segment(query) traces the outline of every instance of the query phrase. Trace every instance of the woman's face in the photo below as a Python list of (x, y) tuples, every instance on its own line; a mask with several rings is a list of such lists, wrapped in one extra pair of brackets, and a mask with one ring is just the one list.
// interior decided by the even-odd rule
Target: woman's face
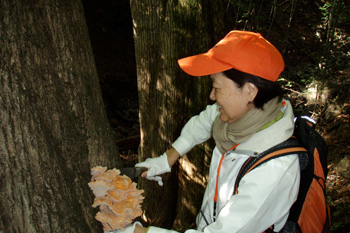
[(219, 111), (221, 112), (220, 117), (223, 122), (227, 122), (231, 123), (238, 120), (254, 107), (253, 101), (257, 93), (257, 89), (255, 85), (251, 83), (245, 83), (240, 89), (235, 82), (228, 78), (222, 73), (217, 73), (210, 76), (212, 80), (213, 88), (210, 94), (210, 99), (216, 102), (220, 107)]

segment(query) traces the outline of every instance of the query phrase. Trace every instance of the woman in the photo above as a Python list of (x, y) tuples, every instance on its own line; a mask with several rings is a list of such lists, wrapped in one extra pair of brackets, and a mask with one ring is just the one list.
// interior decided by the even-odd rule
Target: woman
[[(160, 174), (170, 172), (170, 168), (178, 159), (189, 151), (196, 145), (205, 141), (213, 135), (216, 145), (212, 157), (209, 174), (209, 180), (203, 199), (201, 210), (197, 217), (197, 230), (187, 230), (186, 232), (230, 233), (235, 232), (262, 232), (272, 226), (276, 232), (280, 231), (284, 225), (288, 216), (290, 208), (297, 197), (300, 179), (298, 158), (296, 154), (271, 160), (244, 176), (240, 182), (238, 194), (232, 195), (236, 177), (243, 163), (251, 156), (256, 157), (262, 152), (288, 139), (292, 135), (294, 126), (294, 118), (292, 108), (289, 102), (281, 100), (282, 92), (276, 82), (284, 67), (284, 61), (278, 50), (258, 33), (239, 31), (231, 31), (228, 35), (206, 53), (185, 58), (179, 60), (180, 67), (187, 73), (194, 76), (210, 75), (213, 87), (209, 97), (217, 103), (208, 107), (197, 116), (192, 117), (183, 129), (179, 138), (172, 144), (172, 148), (159, 157), (148, 159), (135, 166), (148, 168), (148, 172), (144, 173), (143, 177), (161, 182)], [(146, 228), (137, 223), (127, 228), (125, 232), (146, 232)], [(168, 232), (176, 232), (150, 226), (147, 233)]]

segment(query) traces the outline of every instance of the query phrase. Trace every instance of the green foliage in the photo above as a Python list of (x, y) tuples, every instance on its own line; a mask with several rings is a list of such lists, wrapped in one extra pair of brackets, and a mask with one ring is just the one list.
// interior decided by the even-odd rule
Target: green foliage
[(329, 14), (331, 7), (332, 6), (330, 2), (326, 2), (318, 8), (320, 9), (320, 10), (323, 16), (322, 20), (325, 22), (326, 21), (328, 21)]
[(291, 88), (295, 86), (295, 82), (291, 80), (288, 80), (282, 77), (282, 79), (281, 77), (278, 81), (278, 83), (281, 83), (279, 84), (285, 87), (290, 88)]
[(322, 19), (324, 23), (327, 23), (334, 20), (332, 17), (335, 17), (337, 22), (336, 22), (341, 28), (345, 28), (350, 25), (350, 19), (349, 12), (350, 14), (350, 9), (348, 5), (350, 3), (347, 3), (343, 0), (334, 0), (332, 1), (324, 1), (322, 6), (321, 4), (319, 7), (320, 12), (321, 11), (323, 16)]
[(319, 9), (322, 15), (322, 20), (321, 25), (319, 25), (321, 35), (320, 39), (321, 39), (325, 46), (323, 50), (321, 50), (322, 54), (322, 58), (319, 63), (324, 65), (320, 67), (325, 70), (324, 74), (328, 74), (340, 69), (344, 69), (348, 65), (349, 57), (350, 40), (348, 39), (349, 27), (347, 27), (350, 22), (350, 12), (349, 8), (343, 0), (334, 0), (332, 1), (324, 1), (322, 5), (319, 6)]
[(198, 3), (196, 0), (187, 0), (187, 3), (190, 8), (197, 8), (199, 4)]

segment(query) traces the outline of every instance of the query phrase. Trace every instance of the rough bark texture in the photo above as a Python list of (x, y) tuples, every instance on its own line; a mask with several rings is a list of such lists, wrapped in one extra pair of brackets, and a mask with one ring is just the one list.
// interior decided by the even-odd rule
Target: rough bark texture
[(101, 226), (94, 218), (96, 210), (92, 209), (93, 196), (87, 185), (90, 179), (90, 167), (97, 165), (116, 167), (121, 164), (111, 129), (106, 117), (82, 6), (80, 0), (65, 0), (61, 1), (47, 0), (26, 1), (12, 0), (2, 0), (0, 4), (0, 46), (1, 50), (0, 67), (0, 230), (7, 233), (18, 232), (101, 232)]
[[(211, 80), (207, 78), (189, 77), (177, 66), (177, 59), (204, 52), (215, 44), (219, 38), (226, 34), (228, 30), (225, 31), (222, 16), (224, 3), (213, 6), (209, 0), (201, 1), (165, 1), (147, 0), (141, 1), (131, 0), (131, 9), (133, 18), (139, 94), (140, 112), (141, 141), (139, 159), (143, 160), (149, 157), (156, 157), (163, 153), (179, 135), (182, 128), (186, 122), (192, 115), (197, 114), (208, 104), (211, 85)], [(146, 198), (143, 205), (148, 223), (154, 225), (182, 230), (194, 225), (194, 219), (199, 210), (206, 182), (210, 156), (210, 146), (207, 144), (196, 147), (188, 156), (183, 158), (173, 168), (173, 172), (169, 174), (163, 187), (159, 187), (156, 183), (145, 180), (140, 181), (140, 185), (145, 189)]]

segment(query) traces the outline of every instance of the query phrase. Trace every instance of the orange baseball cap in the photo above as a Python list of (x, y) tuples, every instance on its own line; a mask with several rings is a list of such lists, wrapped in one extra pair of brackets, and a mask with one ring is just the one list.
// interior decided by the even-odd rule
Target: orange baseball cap
[(188, 74), (194, 76), (203, 76), (225, 71), (233, 68), (246, 73), (250, 74), (272, 81), (276, 81), (281, 73), (284, 69), (284, 61), (279, 51), (269, 42), (258, 33), (234, 30), (230, 32), (212, 48), (206, 53), (201, 54), (179, 59), (178, 62), (179, 66)]

